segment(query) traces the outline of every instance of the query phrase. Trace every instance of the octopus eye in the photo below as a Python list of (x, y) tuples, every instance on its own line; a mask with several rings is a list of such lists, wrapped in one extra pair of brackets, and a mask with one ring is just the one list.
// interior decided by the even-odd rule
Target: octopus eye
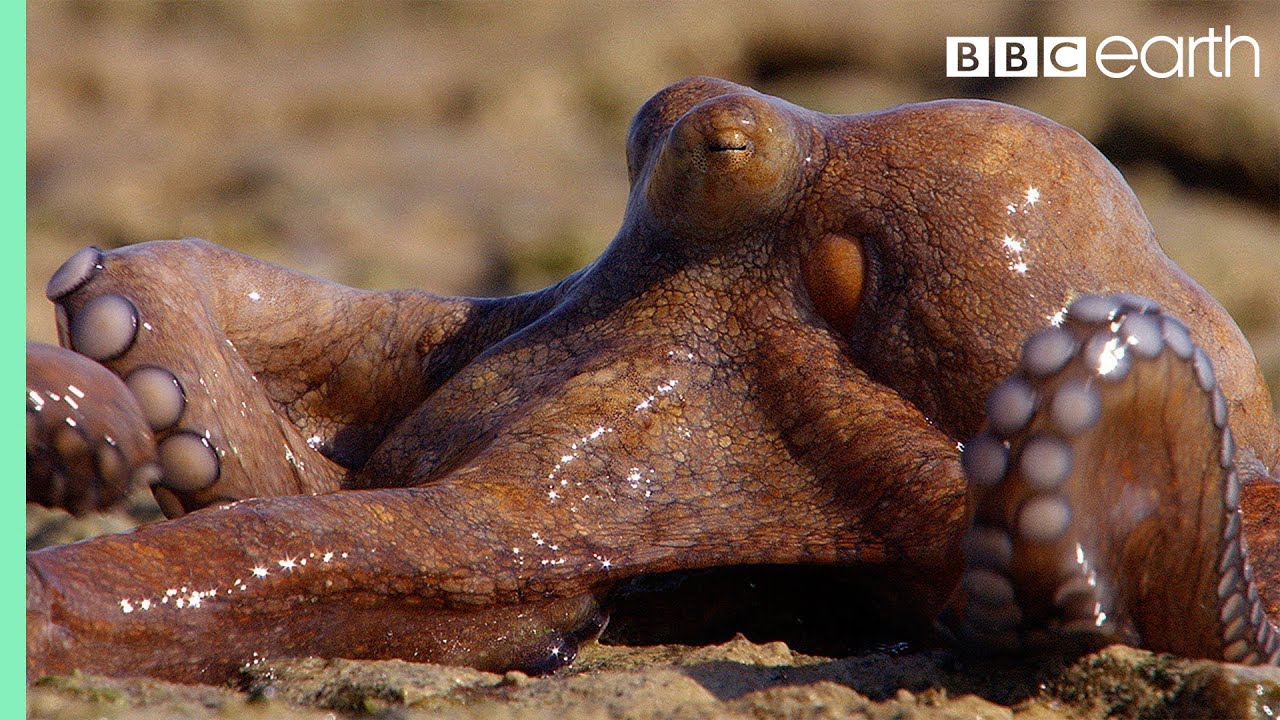
[(749, 137), (739, 128), (727, 128), (715, 132), (706, 138), (705, 146), (709, 152), (722, 152), (749, 151), (753, 148), (753, 144)]
[(794, 190), (802, 163), (801, 140), (808, 142), (809, 134), (800, 131), (794, 117), (767, 98), (745, 92), (715, 97), (692, 107), (670, 128), (648, 179), (647, 198), (655, 218), (677, 227), (727, 230), (778, 211)]

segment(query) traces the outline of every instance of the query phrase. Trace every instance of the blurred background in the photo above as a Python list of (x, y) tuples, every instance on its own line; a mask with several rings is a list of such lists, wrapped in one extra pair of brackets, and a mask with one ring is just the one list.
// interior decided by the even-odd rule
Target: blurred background
[[(415, 287), (450, 294), (503, 294), (537, 288), (590, 261), (611, 238), (622, 216), (627, 188), (623, 141), (630, 116), (656, 89), (693, 73), (721, 76), (823, 111), (853, 113), (939, 97), (985, 96), (1024, 106), (1081, 131), (1120, 167), (1142, 201), (1168, 253), (1227, 305), (1264, 363), (1273, 394), (1280, 400), (1280, 6), (1273, 2), (863, 2), (437, 3), (403, 2), (77, 2), (28, 3), (28, 337), (56, 343), (44, 282), (64, 258), (88, 243), (110, 248), (145, 240), (197, 236), (342, 283), (372, 288)], [(1241, 50), (1229, 79), (1208, 77), (1200, 56), (1195, 79), (1109, 78), (949, 80), (944, 76), (946, 35), (1087, 36), (1091, 46), (1112, 33), (1141, 42), (1154, 35), (1199, 36), (1226, 26), (1256, 39), (1262, 50), (1260, 80)], [(1155, 52), (1153, 65), (1168, 67), (1173, 53)]]

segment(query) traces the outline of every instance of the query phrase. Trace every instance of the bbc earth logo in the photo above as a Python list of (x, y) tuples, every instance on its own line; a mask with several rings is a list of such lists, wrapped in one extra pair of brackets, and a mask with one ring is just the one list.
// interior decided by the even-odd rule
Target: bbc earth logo
[(1090, 64), (1107, 77), (1125, 78), (1139, 69), (1154, 78), (1207, 76), (1217, 78), (1230, 78), (1233, 71), (1233, 60), (1245, 63), (1254, 78), (1260, 77), (1260, 47), (1255, 39), (1247, 35), (1233, 35), (1229, 24), (1220, 35), (1211, 27), (1203, 37), (1173, 37), (1161, 35), (1146, 39), (1140, 46), (1125, 36), (1112, 35), (1099, 42), (1090, 57), (1087, 38), (1080, 36), (1020, 37), (948, 36), (946, 50), (946, 77), (1086, 77)]

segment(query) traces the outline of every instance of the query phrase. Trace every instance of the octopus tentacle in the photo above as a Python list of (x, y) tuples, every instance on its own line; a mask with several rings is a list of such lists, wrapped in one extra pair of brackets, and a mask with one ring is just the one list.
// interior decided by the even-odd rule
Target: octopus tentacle
[(49, 345), (27, 343), (27, 499), (47, 506), (63, 508), (75, 514), (105, 509), (125, 499), (134, 488), (153, 483), (159, 475), (154, 437), (134, 396), (114, 374), (83, 355)]
[(966, 537), (966, 566), (961, 585), (966, 602), (961, 633), (974, 643), (1010, 649), (1059, 643), (1077, 646), (1119, 641), (1177, 653), (1253, 664), (1278, 662), (1280, 636), (1258, 587), (1242, 527), (1242, 475), (1263, 486), (1270, 482), (1249, 458), (1237, 458), (1225, 401), (1207, 354), (1193, 343), (1184, 325), (1147, 299), (1119, 296), (1082, 296), (1069, 307), (1064, 325), (1043, 330), (1025, 342), (1018, 371), (989, 394), (987, 429), (966, 446), (963, 463), (970, 482), (974, 522)]
[[(28, 669), (31, 676), (66, 672), (89, 663), (103, 674), (147, 674), (180, 681), (220, 682), (257, 657), (329, 656), (406, 659), (467, 665), (493, 670), (549, 671), (572, 660), (577, 645), (601, 632), (606, 618), (598, 602), (620, 584), (639, 575), (727, 563), (740, 556), (761, 561), (776, 553), (811, 559), (850, 541), (847, 532), (821, 514), (836, 512), (815, 497), (793, 523), (743, 522), (736, 505), (745, 499), (767, 502), (769, 494), (740, 492), (731, 497), (671, 497), (655, 482), (649, 504), (548, 502), (544, 486), (518, 476), (500, 476), (500, 457), (424, 487), (342, 491), (325, 495), (264, 498), (241, 501), (123, 534), (28, 554)], [(578, 476), (582, 479), (585, 493), (627, 493), (611, 473), (594, 470)], [(779, 498), (771, 517), (785, 516), (794, 505)], [(636, 478), (634, 494), (645, 496), (648, 480)], [(518, 512), (539, 505), (541, 512)]]
[(358, 468), (392, 428), (457, 367), (553, 303), (570, 280), (540, 294), (502, 300), (441, 298), (418, 292), (375, 293), (351, 289), (280, 268), (201, 241), (189, 240), (143, 244), (110, 252), (88, 247), (73, 255), (51, 278), (46, 293), (57, 305), (62, 343), (122, 376), (157, 440), (162, 475), (154, 493), (170, 517), (217, 502), (259, 496), (322, 492), (336, 489), (350, 468)]
[[(335, 488), (338, 470), (307, 445), (296, 429), (270, 420), (278, 414), (258, 385), (256, 373), (240, 357), (234, 340), (225, 336), (209, 316), (219, 308), (219, 275), (204, 269), (220, 266), (213, 254), (228, 254), (188, 242), (175, 245), (145, 246), (107, 253), (89, 247), (72, 256), (51, 278), (45, 294), (57, 303), (60, 337), (68, 348), (101, 362), (124, 379), (157, 439), (162, 476), (153, 491), (166, 514), (172, 517), (216, 501), (258, 494), (284, 494)], [(281, 456), (280, 448), (298, 464), (316, 469), (304, 482)]]
[[(446, 483), (418, 490), (349, 491), (314, 497), (298, 496), (247, 500), (88, 543), (35, 552), (28, 557), (28, 619), (28, 659), (31, 675), (68, 672), (93, 656), (97, 670), (110, 674), (145, 673), (185, 682), (223, 682), (257, 658), (313, 655), (374, 658), (389, 657), (545, 672), (571, 661), (578, 643), (596, 636), (604, 626), (594, 587), (604, 573), (590, 554), (563, 553), (570, 560), (554, 567), (566, 580), (552, 592), (522, 573), (502, 540), (523, 533), (531, 518), (507, 516), (489, 499), (458, 484)], [(216, 651), (199, 639), (217, 636)]]
[[(909, 404), (846, 367), (839, 386), (805, 399), (794, 391), (805, 359), (834, 356), (841, 349), (829, 334), (800, 328), (807, 345), (776, 356), (760, 374), (735, 366), (724, 369), (653, 342), (627, 346), (626, 361), (575, 369), (573, 359), (551, 365), (577, 371), (541, 392), (555, 392), (556, 405), (538, 405), (495, 428), (497, 438), (469, 462), (424, 487), (344, 491), (318, 496), (256, 499), (198, 513), (129, 534), (30, 554), (29, 669), (33, 675), (90, 666), (103, 673), (143, 673), (181, 680), (219, 681), (257, 654), (388, 657), (544, 672), (570, 660), (576, 645), (600, 630), (604, 617), (596, 601), (636, 576), (742, 563), (872, 563), (919, 589), (896, 604), (935, 611), (949, 573), (946, 548), (958, 534), (964, 489), (952, 440), (920, 422), (919, 441), (928, 443), (930, 478), (944, 476), (948, 493), (926, 512), (912, 512), (921, 485), (913, 480), (887, 493), (861, 481), (879, 471), (905, 473), (922, 460), (905, 450), (887, 457), (865, 441), (884, 420), (919, 416)], [(725, 431), (754, 413), (748, 401), (728, 390), (717, 372), (739, 379), (736, 390), (765, 392), (773, 402), (804, 406), (795, 417), (779, 417), (794, 448), (793, 462), (755, 460), (772, 440), (757, 433)], [(846, 424), (843, 404), (856, 390), (875, 395), (879, 411)], [(530, 438), (543, 444), (546, 464), (528, 462)], [(856, 519), (858, 512), (898, 505), (881, 516)], [(805, 466), (830, 466), (818, 480)], [(519, 394), (538, 398), (537, 382)]]

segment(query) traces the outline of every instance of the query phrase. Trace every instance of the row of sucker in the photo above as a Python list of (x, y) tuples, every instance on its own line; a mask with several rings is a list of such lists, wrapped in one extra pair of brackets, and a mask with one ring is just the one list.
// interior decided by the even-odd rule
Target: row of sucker
[[(1074, 508), (1068, 488), (1075, 465), (1072, 439), (1096, 426), (1104, 408), (1099, 387), (1122, 381), (1137, 362), (1154, 360), (1167, 350), (1191, 370), (1217, 431), (1218, 464), (1225, 473), (1222, 492), (1223, 532), (1216, 571), (1222, 659), (1248, 664), (1280, 663), (1280, 633), (1265, 615), (1241, 533), (1240, 482), (1234, 463), (1235, 446), (1227, 421), (1227, 405), (1206, 352), (1194, 344), (1186, 327), (1150, 300), (1126, 294), (1080, 296), (1067, 309), (1064, 324), (1042, 330), (1025, 341), (1018, 370), (989, 394), (986, 406), (988, 428), (965, 445), (961, 462), (970, 483), (975, 519), (964, 540), (965, 568), (961, 584), (966, 603), (958, 633), (973, 645), (1008, 651), (1055, 642), (1068, 645), (1140, 640), (1116, 620), (1115, 590), (1092, 564), (1088, 540), (1073, 522)], [(1052, 597), (1039, 600), (1019, 595), (1014, 576), (1019, 546), (1049, 552), (1058, 560), (1036, 571), (1052, 574)], [(1082, 378), (1063, 371), (1078, 360), (1090, 371)], [(1023, 498), (1011, 515), (1006, 511), (1008, 498)], [(1050, 617), (1046, 627), (1030, 620), (1032, 615)], [(1032, 421), (1040, 413), (1046, 421)]]
[[(220, 477), (220, 460), (207, 432), (179, 426), (187, 406), (187, 395), (181, 381), (171, 370), (144, 364), (125, 375), (125, 383), (137, 399), (146, 420), (159, 439), (158, 454), (163, 473), (153, 491), (165, 514), (171, 517), (183, 514), (183, 505), (175, 493), (191, 494), (211, 487)], [(76, 351), (102, 363), (119, 359), (139, 341), (139, 327), (144, 325), (140, 311), (131, 300), (119, 294), (106, 294), (94, 297), (73, 313), (67, 306), (68, 299), (103, 271), (107, 258), (98, 248), (90, 247), (77, 252), (54, 273), (46, 288), (46, 296), (60, 305), (67, 314), (70, 347)]]

